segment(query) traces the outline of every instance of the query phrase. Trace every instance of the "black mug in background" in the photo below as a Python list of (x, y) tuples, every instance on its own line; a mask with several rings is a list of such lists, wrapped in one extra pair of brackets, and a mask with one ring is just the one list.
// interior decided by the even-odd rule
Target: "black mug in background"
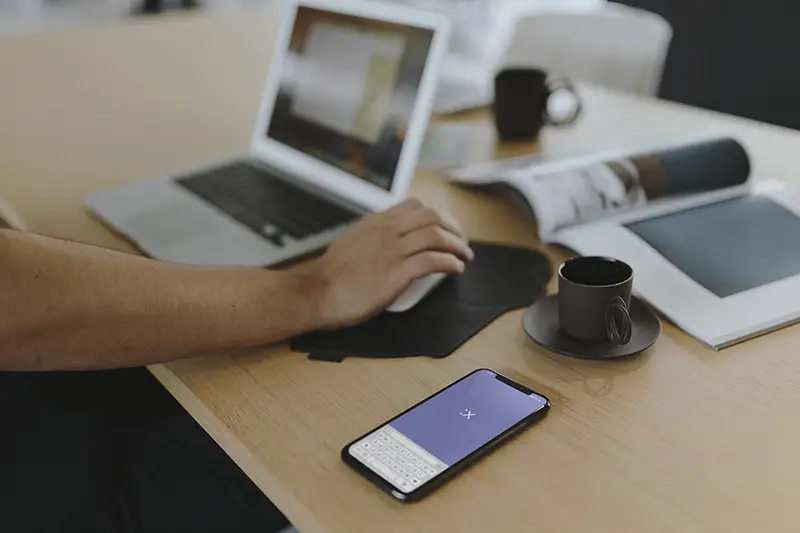
[[(537, 140), (543, 125), (561, 126), (571, 124), (579, 117), (582, 109), (581, 101), (571, 81), (565, 78), (549, 79), (544, 71), (532, 68), (515, 68), (500, 71), (495, 77), (494, 84), (495, 94), (492, 108), (498, 135), (501, 141), (508, 142)], [(552, 117), (548, 112), (548, 102), (552, 95), (562, 91), (570, 94), (573, 101), (572, 109), (567, 115), (561, 118)]]
[(559, 291), (558, 296), (559, 324), (566, 334), (576, 339), (587, 342), (609, 342), (613, 344), (628, 344), (632, 335), (632, 324), (629, 312), (633, 285), (633, 269), (627, 264), (618, 260), (602, 257), (576, 257), (565, 262), (559, 267), (558, 274)]

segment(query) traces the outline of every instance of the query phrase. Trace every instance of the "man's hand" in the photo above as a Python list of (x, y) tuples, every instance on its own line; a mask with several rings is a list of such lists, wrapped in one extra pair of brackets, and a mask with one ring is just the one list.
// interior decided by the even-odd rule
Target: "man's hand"
[(473, 253), (456, 222), (415, 200), (410, 200), (383, 213), (368, 215), (347, 234), (331, 245), (325, 254), (302, 269), (316, 289), (312, 291), (316, 298), (322, 327), (326, 329), (352, 325), (370, 318), (386, 308), (416, 279), (434, 273), (458, 274), (464, 271), (466, 261), (472, 260)]
[(414, 279), (436, 272), (456, 274), (473, 255), (455, 222), (411, 200), (387, 212), (369, 216), (327, 250), (324, 255), (296, 269), (280, 270), (237, 268), (200, 268), (161, 262), (81, 244), (0, 229), (0, 291), (11, 305), (0, 305), (0, 370), (92, 369), (147, 365), (193, 356), (261, 346), (316, 329), (346, 326), (366, 320), (391, 304)]

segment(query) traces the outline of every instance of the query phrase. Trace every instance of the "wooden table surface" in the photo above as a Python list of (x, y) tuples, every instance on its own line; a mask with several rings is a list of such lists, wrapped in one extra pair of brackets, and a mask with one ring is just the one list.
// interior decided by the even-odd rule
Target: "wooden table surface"
[[(153, 367), (152, 371), (303, 533), (528, 531), (555, 532), (797, 532), (800, 528), (797, 504), (800, 493), (800, 329), (794, 326), (716, 353), (669, 325), (657, 345), (639, 358), (617, 362), (566, 360), (528, 342), (520, 327), (521, 312), (508, 313), (447, 359), (348, 360), (341, 364), (311, 362), (282, 345), (246, 353), (221, 355)], [(127, 250), (131, 248), (86, 213), (80, 202), (90, 191), (176, 170), (246, 149), (271, 51), (274, 17), (253, 13), (212, 17), (195, 15), (59, 33), (0, 43), (0, 193), (32, 230)], [(554, 404), (548, 418), (425, 501), (409, 506), (394, 502), (341, 463), (338, 452), (346, 442), (469, 371), (485, 366), (507, 373), (549, 396)], [(546, 132), (541, 144), (545, 152), (574, 151), (650, 137), (723, 130), (741, 137), (753, 157), (755, 178), (775, 177), (796, 181), (795, 159), (800, 152), (800, 135), (786, 130), (671, 104), (583, 87), (586, 115), (574, 128)], [(416, 178), (412, 193), (455, 215), (471, 237), (540, 248), (530, 223), (500, 198), (448, 186), (431, 172)], [(464, 119), (474, 123), (488, 153), (511, 154), (532, 150), (530, 145), (494, 148), (488, 117), (480, 112)]]

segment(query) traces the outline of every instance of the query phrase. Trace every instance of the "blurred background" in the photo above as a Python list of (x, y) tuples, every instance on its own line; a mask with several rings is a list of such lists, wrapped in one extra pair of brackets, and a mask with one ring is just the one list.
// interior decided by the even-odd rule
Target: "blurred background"
[[(800, 47), (800, 35), (794, 28), (800, 12), (800, 3), (783, 0), (617, 0), (613, 3), (647, 10), (663, 17), (673, 27), (672, 41), (654, 92), (659, 97), (797, 129), (800, 125), (800, 70), (793, 65), (794, 54)], [(257, 9), (283, 4), (284, 0), (0, 0), (0, 40), (39, 31), (51, 31), (70, 26), (101, 23), (138, 16), (144, 11), (155, 12), (181, 9), (187, 4), (203, 10)], [(388, 0), (394, 2), (414, 4), (445, 12), (453, 18), (457, 26), (452, 46), (461, 56), (474, 58), (489, 64), (499, 61), (513, 32), (515, 18), (529, 9), (544, 4), (566, 7), (605, 4), (607, 0)], [(572, 35), (573, 41), (581, 43), (581, 35)]]

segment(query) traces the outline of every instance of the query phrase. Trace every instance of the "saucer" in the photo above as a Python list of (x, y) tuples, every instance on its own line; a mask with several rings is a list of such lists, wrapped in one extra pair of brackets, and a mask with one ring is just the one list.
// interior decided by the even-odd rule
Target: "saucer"
[(632, 322), (632, 334), (631, 341), (624, 345), (616, 345), (609, 342), (599, 343), (580, 341), (569, 336), (560, 328), (558, 314), (558, 294), (540, 299), (525, 311), (523, 322), (523, 327), (528, 335), (538, 344), (550, 350), (566, 356), (588, 359), (610, 359), (629, 356), (641, 352), (653, 345), (661, 333), (661, 322), (653, 310), (639, 298), (632, 297), (630, 311)]

